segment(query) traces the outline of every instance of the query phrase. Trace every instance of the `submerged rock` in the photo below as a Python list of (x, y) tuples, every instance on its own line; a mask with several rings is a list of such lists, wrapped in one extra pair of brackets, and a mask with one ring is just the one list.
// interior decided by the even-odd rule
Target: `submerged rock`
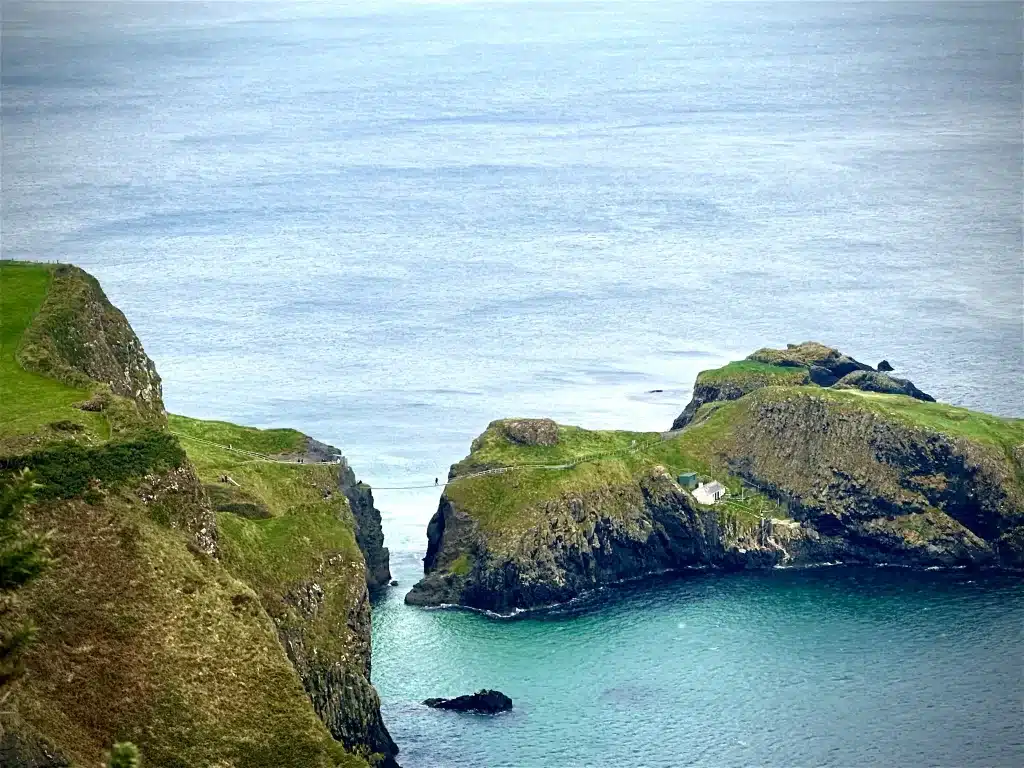
[(443, 698), (428, 698), (422, 703), (431, 708), (488, 714), (495, 714), (513, 709), (513, 703), (511, 699), (500, 691), (487, 689), (483, 689), (471, 695), (464, 695), (449, 699)]

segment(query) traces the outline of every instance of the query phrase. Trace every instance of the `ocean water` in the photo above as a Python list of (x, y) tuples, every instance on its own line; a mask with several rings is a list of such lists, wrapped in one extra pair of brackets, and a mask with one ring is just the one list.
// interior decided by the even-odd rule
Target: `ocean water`
[[(166, 403), (175, 412), (265, 426), (292, 425), (342, 448), (361, 477), (381, 490), (442, 477), (492, 418), (541, 415), (593, 428), (664, 429), (684, 405), (697, 372), (764, 346), (816, 338), (872, 363), (884, 357), (938, 399), (1005, 415), (1022, 416), (1022, 23), (1019, 3), (688, 3), (622, 2), (404, 3), (2, 3), (2, 256), (74, 262), (93, 272), (133, 323), (164, 378)], [(377, 491), (398, 587), (376, 606), (374, 678), (405, 766), (682, 765), (1020, 765), (1023, 596), (1016, 581), (949, 573), (819, 571), (730, 577), (702, 575), (606, 592), (572, 611), (504, 623), (469, 614), (408, 609), (400, 598), (417, 577), (437, 492)], [(481, 686), (500, 687), (517, 701), (510, 717), (452, 718), (416, 702)]]

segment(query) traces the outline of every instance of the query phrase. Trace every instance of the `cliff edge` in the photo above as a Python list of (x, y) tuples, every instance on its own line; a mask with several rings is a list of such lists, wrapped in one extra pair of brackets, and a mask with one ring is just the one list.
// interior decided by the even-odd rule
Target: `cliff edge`
[[(2, 620), (35, 624), (36, 636), (24, 655), (25, 675), (5, 691), (0, 723), (0, 763), (6, 766), (98, 765), (114, 741), (135, 741), (149, 766), (213, 765), (282, 768), (393, 765), (396, 749), (380, 719), (376, 694), (369, 682), (369, 622), (366, 561), (357, 543), (356, 522), (343, 489), (342, 467), (247, 460), (235, 467), (240, 454), (186, 439), (183, 432), (229, 430), (236, 450), (248, 440), (290, 448), (309, 439), (290, 430), (262, 431), (165, 415), (159, 376), (124, 316), (110, 305), (96, 281), (75, 267), (0, 261), (0, 486), (27, 467), (39, 485), (24, 518), (29, 530), (48, 534), (53, 561), (38, 580), (20, 591)], [(231, 474), (233, 482), (220, 482), (216, 473)]]

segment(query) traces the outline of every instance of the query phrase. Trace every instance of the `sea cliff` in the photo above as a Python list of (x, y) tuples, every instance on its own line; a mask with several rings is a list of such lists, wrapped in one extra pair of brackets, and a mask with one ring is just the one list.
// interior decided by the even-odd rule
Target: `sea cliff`
[(53, 560), (40, 579), (20, 591), (5, 619), (32, 622), (37, 631), (24, 656), (25, 674), (8, 689), (0, 721), (0, 765), (29, 767), (98, 765), (114, 741), (131, 740), (141, 748), (146, 766), (218, 765), (260, 768), (395, 765), (397, 750), (381, 720), (377, 696), (370, 682), (370, 621), (368, 591), (388, 576), (387, 557), (369, 487), (359, 483), (339, 452), (293, 430), (259, 430), (165, 414), (160, 377), (124, 316), (110, 304), (95, 280), (75, 267), (1, 262), (0, 275), (5, 303), (0, 332), (0, 481), (7, 483), (24, 468), (32, 471), (38, 488), (26, 512), (27, 529), (47, 534)]
[[(762, 350), (747, 359), (699, 376), (692, 401), (667, 433), (598, 432), (522, 419), (493, 422), (473, 443), (469, 457), (452, 467), (449, 484), (428, 527), (424, 577), (405, 598), (413, 605), (455, 604), (502, 613), (566, 601), (602, 585), (659, 571), (692, 568), (742, 569), (844, 563), (1021, 568), (1024, 561), (1024, 423), (937, 403), (906, 380), (892, 378), (821, 344), (807, 343), (782, 350)], [(692, 482), (720, 482), (726, 495), (717, 502), (702, 504)]]

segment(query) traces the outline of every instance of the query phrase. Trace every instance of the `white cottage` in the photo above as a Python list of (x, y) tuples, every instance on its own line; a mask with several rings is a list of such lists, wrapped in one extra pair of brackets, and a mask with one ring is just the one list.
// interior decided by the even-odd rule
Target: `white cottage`
[(722, 499), (728, 490), (718, 481), (711, 481), (713, 482), (699, 484), (697, 488), (692, 491), (694, 498), (701, 504), (711, 505)]

